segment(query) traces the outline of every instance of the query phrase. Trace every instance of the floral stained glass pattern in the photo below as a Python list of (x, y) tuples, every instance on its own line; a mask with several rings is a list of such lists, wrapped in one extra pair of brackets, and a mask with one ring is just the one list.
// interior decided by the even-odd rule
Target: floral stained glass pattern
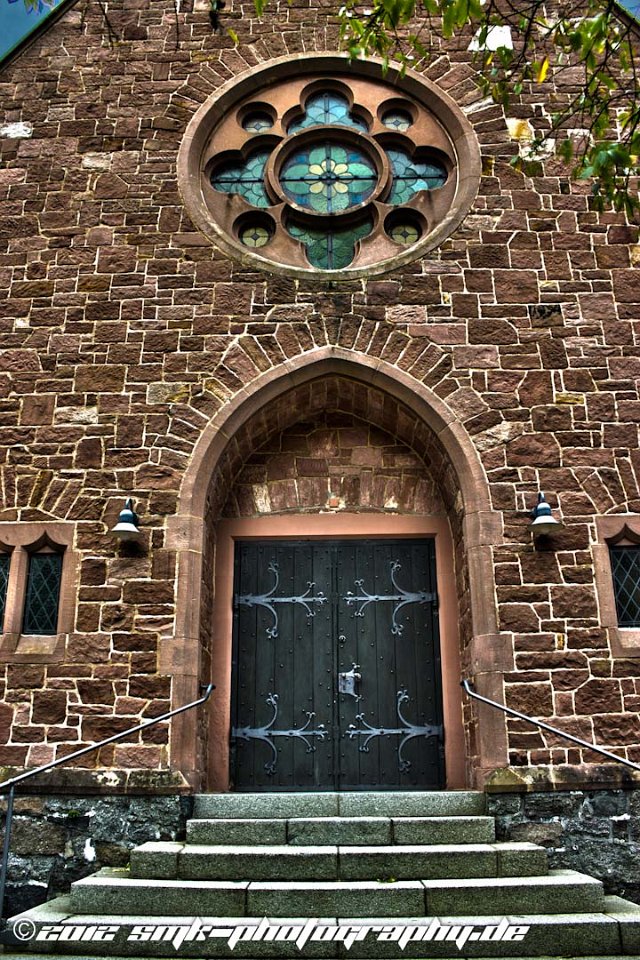
[(355, 226), (327, 228), (310, 228), (300, 223), (292, 222), (286, 227), (291, 235), (305, 244), (308, 260), (315, 267), (319, 269), (335, 270), (342, 269), (350, 264), (354, 256), (356, 242), (370, 233), (373, 226), (372, 218), (368, 217)]
[(39, 553), (30, 557), (23, 625), (23, 633), (30, 635), (51, 635), (57, 632), (58, 609), (62, 568), (62, 555), (54, 553)]
[(244, 164), (225, 165), (211, 176), (211, 183), (214, 188), (226, 193), (240, 195), (249, 203), (256, 207), (266, 207), (271, 205), (264, 186), (264, 170), (270, 152), (262, 152), (253, 153)]
[(284, 165), (279, 179), (285, 194), (298, 205), (319, 213), (330, 214), (346, 210), (365, 201), (374, 191), (378, 178), (374, 166), (359, 149), (332, 143), (327, 143), (320, 146), (311, 146), (293, 154)]
[(446, 168), (436, 161), (426, 162), (412, 161), (410, 156), (403, 151), (396, 149), (389, 149), (387, 153), (393, 170), (393, 183), (387, 202), (398, 204), (406, 203), (418, 192), (432, 189), (442, 186), (447, 178)]
[(0, 632), (3, 628), (9, 574), (10, 564), (10, 556), (5, 553), (0, 553)]
[[(257, 253), (261, 265), (270, 263), (307, 270), (337, 271), (352, 267), (358, 270), (406, 255), (405, 250), (418, 247), (446, 214), (453, 190), (436, 190), (453, 178), (448, 175), (455, 166), (442, 133), (432, 138), (433, 126), (418, 122), (431, 113), (420, 101), (410, 101), (400, 89), (364, 78), (349, 88), (349, 77), (339, 75), (320, 81), (314, 70), (307, 80), (281, 79), (257, 98), (255, 89), (218, 123), (206, 149), (206, 168), (210, 187), (204, 194), (207, 207), (242, 252), (243, 261)], [(242, 198), (243, 202), (229, 203), (228, 195)]]
[(303, 118), (292, 123), (288, 129), (288, 133), (293, 133), (311, 127), (319, 125), (343, 125), (366, 131), (368, 130), (367, 124), (362, 120), (351, 115), (347, 99), (338, 94), (327, 92), (310, 97), (306, 104), (305, 113)]

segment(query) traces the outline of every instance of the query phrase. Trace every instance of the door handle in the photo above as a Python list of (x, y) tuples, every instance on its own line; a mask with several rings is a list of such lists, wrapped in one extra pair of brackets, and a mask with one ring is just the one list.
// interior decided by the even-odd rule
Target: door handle
[(340, 693), (353, 696), (356, 700), (361, 698), (356, 691), (356, 686), (362, 679), (361, 674), (357, 671), (360, 665), (353, 662), (351, 671), (338, 673), (338, 689)]

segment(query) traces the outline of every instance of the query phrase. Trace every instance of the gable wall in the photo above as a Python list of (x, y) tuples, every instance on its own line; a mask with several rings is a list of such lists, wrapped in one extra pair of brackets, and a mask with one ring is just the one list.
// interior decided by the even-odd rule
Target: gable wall
[[(430, 255), (386, 276), (335, 285), (263, 274), (231, 260), (195, 230), (184, 211), (176, 183), (176, 154), (187, 124), (200, 104), (230, 78), (278, 56), (335, 49), (336, 28), (323, 11), (297, 2), (258, 22), (250, 5), (228, 2), (221, 21), (241, 36), (237, 49), (224, 33), (213, 34), (205, 10), (180, 14), (178, 49), (172, 3), (129, 4), (108, 14), (119, 40), (109, 48), (98, 5), (81, 3), (0, 74), (2, 122), (32, 125), (32, 136), (2, 137), (0, 278), (7, 298), (1, 310), (2, 522), (73, 522), (79, 574), (71, 628), (62, 646), (43, 654), (5, 636), (6, 688), (0, 715), (2, 765), (38, 764), (103, 734), (168, 707), (171, 677), (157, 670), (163, 644), (174, 629), (175, 556), (165, 537), (189, 457), (205, 425), (257, 375), (331, 344), (391, 364), (440, 396), (479, 452), (505, 541), (492, 544), (495, 583), (485, 582), (487, 606), (498, 605), (500, 629), (515, 652), (514, 669), (505, 673), (506, 702), (640, 759), (637, 646), (610, 648), (611, 636), (601, 621), (593, 567), (596, 515), (640, 512), (638, 442), (638, 235), (620, 216), (591, 211), (588, 184), (574, 183), (554, 158), (519, 174), (508, 164), (519, 144), (510, 138), (501, 109), (480, 101), (464, 42), (437, 55), (427, 72), (465, 111), (481, 143), (484, 175), (475, 205), (458, 232)], [(123, 769), (168, 767), (168, 733), (161, 728), (94, 761)], [(516, 765), (577, 762), (587, 758), (512, 725), (509, 760)], [(527, 514), (540, 488), (561, 508), (566, 527), (549, 551), (533, 551)], [(126, 494), (134, 496), (147, 542), (142, 552), (118, 550), (108, 535)], [(511, 117), (538, 122), (552, 83), (512, 106)]]

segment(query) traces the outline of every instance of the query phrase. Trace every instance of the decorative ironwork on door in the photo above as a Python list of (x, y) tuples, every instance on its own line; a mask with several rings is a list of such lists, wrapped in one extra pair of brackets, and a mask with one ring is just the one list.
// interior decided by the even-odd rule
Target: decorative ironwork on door
[(355, 612), (355, 616), (364, 617), (367, 606), (372, 603), (389, 602), (395, 603), (392, 614), (392, 621), (391, 632), (395, 635), (401, 635), (404, 628), (403, 624), (396, 619), (402, 608), (408, 604), (417, 603), (435, 603), (437, 599), (437, 594), (433, 592), (421, 591), (415, 592), (403, 590), (396, 580), (396, 573), (401, 569), (402, 565), (397, 559), (390, 563), (390, 578), (397, 593), (387, 594), (369, 594), (364, 588), (364, 579), (355, 580), (355, 584), (359, 589), (359, 595), (354, 594), (349, 590), (343, 599), (349, 605), (362, 604)]
[[(443, 786), (443, 743), (434, 540), (406, 540), (397, 541), (283, 541), (237, 544), (234, 617), (232, 780), (237, 789), (405, 789)], [(271, 707), (272, 717), (265, 723), (264, 703)]]
[(232, 738), (242, 740), (261, 740), (269, 746), (272, 752), (272, 757), (263, 766), (268, 775), (276, 774), (278, 756), (278, 752), (274, 742), (274, 738), (281, 737), (290, 738), (295, 737), (303, 741), (306, 746), (306, 753), (313, 753), (317, 747), (311, 743), (309, 738), (317, 737), (323, 739), (329, 735), (323, 723), (316, 728), (310, 728), (311, 723), (315, 716), (314, 712), (305, 711), (307, 720), (303, 727), (291, 729), (278, 729), (274, 727), (278, 714), (278, 695), (270, 692), (265, 702), (273, 708), (273, 715), (270, 721), (262, 727), (252, 728), (248, 727), (240, 728), (232, 728)]
[(262, 594), (248, 594), (236, 596), (236, 604), (250, 607), (255, 606), (261, 606), (269, 610), (273, 617), (273, 625), (266, 629), (267, 636), (274, 638), (278, 636), (278, 614), (275, 608), (276, 604), (300, 604), (305, 610), (308, 617), (313, 618), (316, 614), (311, 605), (327, 603), (327, 599), (322, 592), (313, 595), (314, 582), (307, 582), (305, 592), (294, 596), (275, 596), (279, 583), (279, 565), (273, 560), (268, 566), (268, 571), (274, 574), (275, 581), (270, 591)]

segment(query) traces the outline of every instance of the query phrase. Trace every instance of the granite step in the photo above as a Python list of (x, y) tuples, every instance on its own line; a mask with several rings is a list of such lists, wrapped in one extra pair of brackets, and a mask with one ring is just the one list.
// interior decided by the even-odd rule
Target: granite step
[(245, 819), (192, 819), (187, 824), (187, 842), (196, 844), (231, 845), (335, 845), (450, 844), (489, 843), (495, 840), (495, 823), (493, 818), (482, 816), (458, 816), (454, 817), (325, 817), (278, 819), (255, 818)]
[[(285, 960), (293, 957), (361, 960), (437, 958), (441, 960), (495, 960), (506, 957), (584, 960), (640, 956), (640, 908), (615, 898), (605, 898), (602, 910), (593, 913), (541, 915), (522, 912), (501, 916), (497, 911), (483, 916), (449, 915), (445, 919), (429, 917), (365, 918), (320, 917), (315, 923), (325, 925), (325, 938), (307, 941), (302, 952), (294, 941), (306, 924), (306, 919), (223, 918), (202, 916), (195, 922), (200, 925), (196, 930), (192, 910), (183, 916), (112, 915), (72, 914), (69, 898), (63, 897), (14, 917), (12, 923), (28, 921), (34, 934), (24, 945), (34, 959), (48, 955), (59, 946), (58, 957), (93, 958), (173, 957), (214, 958), (266, 958)], [(501, 922), (519, 928), (516, 939), (491, 940)], [(452, 938), (461, 934), (457, 928), (471, 927), (477, 938), (458, 948)], [(83, 931), (100, 930), (100, 940), (70, 942), (70, 929), (76, 936)], [(269, 939), (250, 940), (265, 921), (272, 934)], [(350, 946), (338, 937), (338, 927), (347, 928), (354, 941)], [(449, 940), (435, 939), (434, 933), (446, 926)], [(229, 939), (234, 932), (243, 939), (231, 946)], [(414, 938), (403, 945), (399, 938), (403, 933)], [(152, 926), (159, 933), (156, 940), (151, 939)], [(177, 949), (176, 936), (185, 937)], [(25, 954), (16, 952), (12, 960)]]
[(482, 792), (461, 790), (436, 792), (370, 792), (218, 794), (203, 794), (195, 796), (193, 816), (197, 819), (275, 819), (337, 817), (442, 817), (485, 815), (485, 796)]
[(513, 914), (526, 902), (528, 913), (544, 914), (597, 912), (603, 908), (603, 891), (601, 882), (571, 870), (550, 872), (547, 876), (383, 881), (227, 881), (193, 880), (187, 884), (181, 879), (157, 880), (131, 878), (125, 869), (104, 868), (96, 874), (75, 882), (71, 891), (71, 909), (78, 914), (128, 914), (131, 910), (152, 917), (194, 915), (241, 917), (296, 917), (340, 915), (344, 917), (448, 916), (457, 915), (477, 916), (489, 913)]
[(131, 852), (131, 876), (135, 878), (162, 879), (253, 880), (298, 880), (411, 879), (485, 877), (544, 874), (547, 870), (547, 855), (544, 849), (530, 843), (456, 844), (374, 846), (306, 846), (298, 845), (244, 846), (184, 844), (173, 842), (147, 842)]

